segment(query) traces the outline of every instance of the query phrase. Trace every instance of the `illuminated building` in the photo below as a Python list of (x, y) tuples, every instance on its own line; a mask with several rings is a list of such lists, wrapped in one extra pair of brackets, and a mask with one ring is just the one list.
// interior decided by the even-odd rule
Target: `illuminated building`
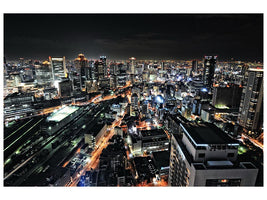
[(97, 82), (96, 80), (89, 80), (91, 81), (86, 81), (85, 85), (86, 83), (86, 92), (89, 93), (97, 92), (98, 91)]
[(34, 80), (33, 73), (33, 69), (31, 67), (28, 67), (24, 68), (24, 69), (20, 71), (20, 75), (22, 82), (33, 82)]
[(50, 87), (51, 85), (51, 79), (52, 75), (51, 72), (50, 63), (48, 61), (44, 61), (41, 65), (37, 65), (35, 66), (36, 80), (38, 85), (41, 85), (45, 87)]
[(104, 72), (105, 74), (104, 70), (104, 66), (102, 62), (100, 61), (96, 61), (94, 64), (96, 71), (96, 76), (98, 80), (100, 80), (104, 78)]
[(131, 103), (133, 110), (138, 110), (138, 96), (135, 92), (131, 97)]
[(43, 90), (44, 95), (44, 99), (46, 100), (50, 100), (57, 96), (58, 94), (58, 92), (56, 88), (47, 88)]
[(107, 67), (107, 63), (106, 56), (100, 56), (100, 62), (102, 62), (103, 66), (104, 73), (104, 77), (107, 77), (109, 72), (108, 68)]
[(88, 126), (86, 130), (88, 131), (84, 134), (85, 141), (86, 142), (84, 143), (89, 145), (89, 148), (93, 148), (97, 145), (99, 145), (99, 143), (100, 139), (104, 136), (107, 130), (107, 124), (105, 123), (100, 123), (95, 120), (89, 125)]
[(94, 62), (95, 61), (91, 60), (89, 62), (89, 78), (95, 80), (96, 80), (96, 72), (94, 64)]
[[(249, 68), (245, 74), (245, 84), (242, 93), (239, 112), (239, 124), (249, 131), (250, 136), (257, 136), (263, 126), (263, 69), (259, 69)], [(258, 133), (256, 134), (254, 135), (254, 133)]]
[(135, 62), (133, 62), (137, 59), (133, 57), (132, 57), (130, 58), (129, 58), (131, 62), (130, 67), (130, 74), (135, 74)]
[(193, 60), (192, 63), (192, 72), (198, 72), (198, 61), (197, 60)]
[(170, 186), (254, 186), (257, 178), (258, 170), (251, 162), (240, 162), (237, 160), (239, 143), (229, 137), (229, 136), (214, 125), (209, 123), (198, 124), (187, 122), (185, 123), (180, 123), (179, 126), (178, 133), (174, 133), (171, 139), (170, 162), (169, 178), (168, 182)]
[(217, 56), (205, 56), (204, 59), (204, 66), (203, 79), (204, 85), (210, 89), (212, 88), (214, 77), (215, 65), (217, 61)]
[(16, 105), (30, 104), (34, 102), (35, 102), (35, 98), (33, 93), (12, 93), (5, 97), (4, 102), (5, 106)]
[(51, 135), (58, 131), (59, 130), (69, 122), (72, 120), (82, 112), (82, 109), (78, 108), (80, 107), (70, 106), (65, 106), (49, 115), (46, 120), (46, 124), (43, 125), (42, 130), (44, 132), (50, 135)]
[(168, 150), (169, 146), (169, 140), (165, 132), (161, 129), (154, 129), (152, 130), (143, 130), (140, 132), (141, 138), (141, 147), (142, 153), (146, 152), (149, 153)]
[(62, 81), (58, 83), (58, 87), (59, 95), (62, 97), (69, 97), (73, 95), (72, 81), (70, 80), (66, 80)]
[(24, 62), (24, 58), (19, 58), (19, 66), (22, 67), (23, 67), (25, 63)]
[(146, 116), (148, 113), (149, 112), (148, 107), (148, 103), (146, 100), (144, 103), (143, 101), (142, 108), (142, 112), (143, 116)]
[(79, 54), (77, 58), (74, 61), (75, 67), (79, 74), (80, 84), (80, 90), (86, 89), (85, 88), (85, 81), (89, 80), (90, 76), (90, 72), (89, 63), (87, 59), (85, 58), (84, 54)]
[(116, 63), (111, 63), (109, 68), (111, 76), (112, 75), (116, 75), (117, 73), (117, 68), (118, 68)]
[(216, 107), (217, 108), (239, 108), (241, 97), (242, 91), (242, 87), (238, 86), (240, 85), (230, 84), (232, 85), (227, 85), (227, 87), (215, 87), (213, 88), (213, 92), (212, 105)]
[(61, 81), (61, 79), (67, 76), (67, 72), (65, 60), (65, 56), (61, 57), (49, 57), (50, 66), (51, 66), (52, 75), (52, 79), (54, 84), (57, 82)]
[(124, 66), (121, 62), (119, 65), (118, 63), (119, 72), (116, 77), (116, 87), (122, 87), (126, 85), (126, 81), (127, 77), (126, 70), (125, 71)]
[(19, 73), (20, 72), (12, 72), (9, 74), (9, 78), (8, 81), (6, 80), (7, 87), (10, 87), (11, 89), (19, 86), (20, 85), (22, 80), (21, 81), (21, 77)]
[(7, 120), (16, 120), (30, 115), (35, 112), (35, 110), (32, 105), (32, 104), (36, 102), (36, 100), (33, 93), (14, 93), (7, 95), (4, 99), (4, 108), (3, 110), (5, 122)]

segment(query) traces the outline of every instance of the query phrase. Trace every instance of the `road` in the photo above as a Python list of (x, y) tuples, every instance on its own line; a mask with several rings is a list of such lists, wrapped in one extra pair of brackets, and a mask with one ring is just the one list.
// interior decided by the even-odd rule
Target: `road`
[(80, 174), (80, 175), (77, 175), (77, 177), (75, 177), (73, 181), (69, 186), (73, 187), (77, 186), (78, 183), (80, 179), (80, 176), (81, 175), (85, 174), (85, 172), (90, 170), (93, 169), (97, 168), (97, 167), (99, 163), (99, 159), (101, 154), (104, 148), (105, 149), (108, 145), (109, 138), (110, 140), (114, 134), (114, 127), (118, 126), (121, 124), (121, 120), (124, 118), (125, 112), (124, 112), (122, 117), (117, 120), (113, 122), (111, 130), (107, 132), (106, 137), (105, 135), (99, 143), (98, 147), (91, 153), (91, 157), (89, 162), (88, 163), (83, 169)]
[(246, 138), (247, 139), (251, 142), (256, 146), (262, 149), (263, 150), (264, 149), (264, 145), (258, 141), (257, 140), (245, 135), (246, 134), (242, 134), (241, 139)]

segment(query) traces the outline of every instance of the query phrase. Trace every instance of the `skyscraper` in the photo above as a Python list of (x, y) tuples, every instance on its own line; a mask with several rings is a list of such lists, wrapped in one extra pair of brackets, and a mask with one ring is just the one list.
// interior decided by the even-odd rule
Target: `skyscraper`
[(49, 67), (50, 63), (48, 61), (44, 61), (41, 65), (35, 65), (36, 78), (38, 85), (43, 85), (45, 87), (50, 87), (51, 85), (51, 68)]
[(131, 60), (130, 67), (130, 74), (135, 74), (135, 63), (133, 62), (137, 59), (134, 57), (130, 57), (132, 58), (128, 58)]
[(107, 63), (106, 56), (100, 56), (100, 62), (102, 62), (103, 66), (104, 73), (104, 77), (107, 77), (108, 75), (108, 71), (109, 71), (107, 67)]
[(102, 62), (100, 61), (96, 61), (94, 64), (96, 71), (98, 81), (99, 80), (103, 79), (104, 77), (104, 66)]
[(61, 57), (49, 57), (49, 60), (51, 68), (52, 74), (52, 78), (55, 85), (55, 82), (59, 82), (60, 81), (65, 77), (67, 76), (67, 71), (66, 67), (65, 56)]
[(251, 136), (256, 137), (259, 133), (263, 125), (263, 69), (249, 68), (245, 73), (244, 86), (241, 99), (239, 113), (239, 119), (238, 117), (239, 124), (245, 128)]
[(217, 61), (217, 56), (205, 56), (204, 59), (204, 64), (203, 81), (205, 86), (211, 90), (213, 83), (214, 77), (215, 65)]
[(212, 104), (214, 106), (218, 108), (239, 108), (241, 98), (242, 88), (240, 85), (232, 84), (230, 84), (226, 86), (228, 87), (214, 87), (213, 93)]
[(193, 60), (192, 63), (192, 72), (197, 72), (198, 70), (198, 61), (197, 60)]
[(75, 66), (76, 69), (79, 74), (80, 82), (80, 89), (82, 90), (84, 89), (85, 91), (85, 81), (89, 80), (89, 65), (88, 61), (85, 57), (84, 54), (79, 54), (77, 58), (76, 58), (74, 62)]
[(170, 162), (169, 179), (168, 181), (170, 186), (254, 186), (256, 181), (258, 170), (251, 162), (239, 162), (237, 158), (238, 154), (238, 149), (239, 143), (231, 138), (214, 125), (209, 123), (198, 124), (187, 122), (179, 124), (178, 133), (174, 133), (171, 139)]
[(122, 87), (126, 85), (126, 81), (127, 77), (126, 70), (123, 68), (125, 68), (123, 63), (119, 63), (118, 65), (119, 71), (118, 69), (118, 74), (116, 76), (116, 86), (118, 87)]

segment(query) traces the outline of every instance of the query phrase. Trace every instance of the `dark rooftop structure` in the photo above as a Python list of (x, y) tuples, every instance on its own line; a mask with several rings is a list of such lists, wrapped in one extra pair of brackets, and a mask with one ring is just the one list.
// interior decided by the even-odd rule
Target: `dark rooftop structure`
[(157, 168), (160, 169), (166, 167), (168, 167), (170, 162), (170, 152), (168, 151), (159, 151), (157, 152), (153, 152), (152, 155), (154, 161)]
[(189, 136), (190, 140), (193, 140), (194, 143), (199, 144), (237, 144), (239, 143), (235, 140), (231, 138), (225, 133), (217, 127), (215, 125), (208, 123), (199, 124), (193, 123), (181, 123), (181, 127), (183, 128), (186, 135)]
[(98, 119), (95, 119), (94, 121), (87, 125), (89, 126), (85, 129), (88, 130), (88, 133), (93, 135), (95, 138), (100, 131), (105, 125), (105, 123), (99, 123)]
[(154, 129), (152, 130), (142, 130), (141, 133), (142, 138), (146, 138), (153, 137), (164, 136), (165, 138), (166, 134), (163, 130), (164, 129)]

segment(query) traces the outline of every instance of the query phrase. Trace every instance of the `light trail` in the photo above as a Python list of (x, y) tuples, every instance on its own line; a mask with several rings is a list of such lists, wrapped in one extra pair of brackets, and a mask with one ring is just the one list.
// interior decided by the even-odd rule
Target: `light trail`
[[(4, 181), (6, 179), (14, 173), (19, 169), (26, 163), (36, 155), (34, 154), (31, 156), (22, 163), (17, 167), (15, 168), (17, 169), (15, 169), (9, 173), (5, 178), (4, 176)], [(35, 133), (36, 134), (38, 131)]]
[(44, 119), (41, 119), (36, 123), (29, 129), (23, 134), (9, 145), (9, 146), (4, 149), (5, 152), (7, 149), (8, 149), (15, 143), (20, 139), (32, 129)]
[(25, 126), (30, 122), (34, 119), (32, 119), (30, 120), (22, 126), (17, 129), (13, 132), (7, 137), (3, 140), (5, 140), (12, 136), (13, 135), (19, 130), (23, 128)]
[(250, 137), (245, 135), (246, 134), (242, 134), (242, 137), (247, 139), (251, 142), (256, 146), (262, 149), (263, 150), (264, 149), (264, 145), (262, 144), (258, 141)]

